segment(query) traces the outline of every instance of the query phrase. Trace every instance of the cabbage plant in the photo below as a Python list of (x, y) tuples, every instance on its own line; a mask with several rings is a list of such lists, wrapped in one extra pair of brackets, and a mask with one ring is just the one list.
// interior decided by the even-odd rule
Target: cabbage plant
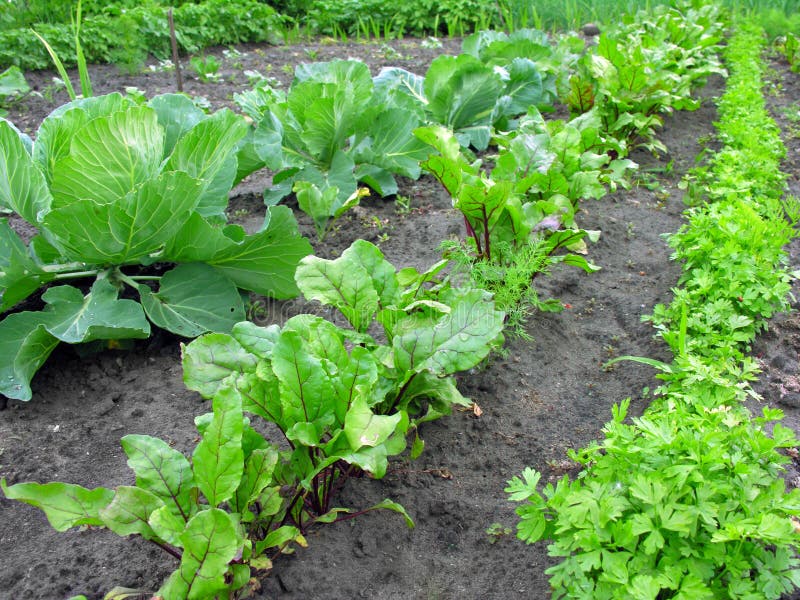
[(299, 234), (294, 217), (287, 207), (272, 207), (259, 231), (249, 236), (239, 225), (227, 225), (225, 214), (229, 192), (237, 177), (237, 155), (249, 128), (242, 118), (225, 109), (208, 116), (183, 95), (161, 95), (141, 105), (116, 93), (72, 102), (55, 110), (41, 124), (34, 142), (6, 120), (0, 120), (0, 206), (11, 210), (37, 230), (27, 244), (5, 218), (0, 220), (0, 310), (9, 311), (44, 286), (44, 309), (10, 313), (0, 324), (0, 393), (23, 401), (31, 398), (30, 380), (59, 342), (76, 343), (149, 337), (152, 324), (188, 338), (209, 331), (227, 331), (245, 316), (240, 289), (281, 298), (297, 294), (293, 276), (296, 265), (312, 248)]
[(424, 78), (399, 68), (384, 69), (375, 80), (380, 93), (387, 103), (406, 107), (417, 112), (421, 121), (433, 125), (441, 125), (454, 131), (461, 146), (485, 150), (488, 146), (495, 129), (511, 129), (515, 127), (514, 119), (527, 111), (530, 106), (551, 106), (555, 96), (552, 81), (544, 80), (536, 63), (525, 57), (509, 58), (502, 66), (487, 64), (469, 53), (456, 56), (442, 55), (433, 60)]
[[(265, 192), (265, 202), (271, 206), (294, 191), (319, 195), (321, 199), (301, 205), (316, 221), (323, 222), (337, 213), (355, 193), (360, 181), (383, 196), (397, 193), (396, 174), (416, 179), (420, 174), (419, 161), (427, 157), (427, 148), (410, 133), (422, 123), (422, 117), (410, 107), (387, 102), (385, 96), (379, 96), (367, 65), (354, 59), (298, 65), (289, 93), (258, 88), (237, 96), (238, 105), (258, 124), (254, 142), (262, 149), (254, 155), (266, 166), (278, 172), (273, 179), (273, 186)], [(298, 181), (313, 185), (316, 191), (308, 186), (293, 189)]]

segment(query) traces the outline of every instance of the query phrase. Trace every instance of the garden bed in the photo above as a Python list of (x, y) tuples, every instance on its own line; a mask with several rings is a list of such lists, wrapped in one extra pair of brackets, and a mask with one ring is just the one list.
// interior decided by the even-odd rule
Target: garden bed
[[(640, 164), (640, 185), (582, 205), (581, 226), (603, 231), (599, 241), (589, 246), (589, 258), (603, 269), (591, 275), (563, 266), (535, 282), (542, 297), (558, 297), (566, 307), (562, 313), (533, 313), (525, 330), (534, 340), (509, 339), (505, 356), (494, 356), (484, 368), (459, 376), (459, 389), (479, 407), (421, 427), (426, 449), (416, 462), (394, 462), (384, 480), (351, 479), (337, 504), (360, 509), (388, 497), (403, 504), (417, 524), (411, 531), (395, 513), (377, 512), (310, 532), (308, 548), (278, 560), (256, 598), (541, 598), (549, 589), (544, 570), (550, 563), (544, 544), (526, 547), (501, 529), (492, 537), (485, 532), (494, 522), (513, 526), (513, 508), (503, 492), (506, 480), (529, 465), (555, 479), (572, 468), (564, 450), (581, 447), (599, 435), (613, 404), (630, 395), (633, 414), (641, 414), (648, 402), (641, 389), (656, 385), (651, 369), (628, 362), (603, 370), (606, 360), (623, 354), (668, 359), (668, 351), (639, 318), (667, 300), (680, 272), (661, 234), (678, 230), (683, 207), (678, 182), (713, 134), (714, 103), (725, 82), (717, 77), (701, 93), (706, 100), (698, 111), (668, 118), (660, 136), (670, 153), (658, 159), (638, 150), (631, 157)], [(132, 433), (156, 435), (185, 453), (196, 443), (193, 416), (209, 411), (208, 405), (183, 385), (178, 338), (164, 333), (137, 344), (134, 350), (78, 357), (72, 348), (61, 346), (34, 379), (32, 402), (10, 401), (0, 416), (0, 474), (10, 482), (61, 480), (92, 487), (132, 483), (118, 439)], [(144, 540), (126, 541), (106, 531), (72, 530), (64, 535), (54, 532), (37, 509), (0, 499), (1, 597), (62, 599), (80, 593), (96, 599), (115, 585), (154, 590), (175, 565), (172, 558)], [(315, 244), (315, 254), (332, 259), (359, 237), (376, 243), (394, 265), (424, 267), (439, 259), (438, 242), (461, 232), (462, 222), (438, 184), (427, 176), (416, 182), (401, 181), (400, 194), (410, 199), (409, 210), (399, 210), (394, 202), (371, 198), (344, 216), (323, 244)], [(420, 74), (439, 53), (459, 51), (459, 40), (445, 40), (443, 48), (427, 49), (414, 40), (381, 44), (315, 44), (285, 48), (246, 46), (237, 60), (224, 59), (223, 83), (186, 82), (187, 93), (206, 96), (214, 106), (230, 104), (229, 95), (246, 87), (243, 70), (258, 69), (288, 84), (292, 65), (302, 61), (354, 57), (365, 60), (375, 75), (381, 66), (398, 65)], [(754, 348), (767, 370), (757, 389), (788, 414), (785, 424), (800, 432), (800, 386), (797, 369), (800, 329), (796, 315), (781, 315)], [(800, 146), (797, 132), (799, 77), (779, 67), (774, 76), (776, 94), (768, 98), (775, 117), (784, 130), (790, 189), (800, 195)], [(150, 95), (174, 90), (173, 73), (151, 72), (136, 76), (119, 75), (113, 67), (97, 67), (92, 74), (97, 94), (135, 86)], [(231, 200), (230, 218), (249, 227), (264, 216), (260, 193), (269, 181), (263, 175), (243, 182)], [(252, 317), (260, 323), (282, 322), (294, 314), (321, 309), (299, 300), (253, 304)], [(9, 117), (22, 128), (33, 129), (61, 99), (51, 104), (40, 98), (19, 104)], [(34, 73), (28, 78), (34, 88), (48, 86), (52, 73)], [(315, 241), (313, 223), (297, 212), (304, 235)], [(800, 247), (791, 251), (793, 264), (800, 262)], [(792, 486), (798, 481), (796, 472), (788, 474)]]

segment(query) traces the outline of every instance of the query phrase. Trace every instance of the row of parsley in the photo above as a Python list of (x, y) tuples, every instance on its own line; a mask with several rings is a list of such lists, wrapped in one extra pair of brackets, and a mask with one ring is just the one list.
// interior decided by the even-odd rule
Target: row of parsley
[(687, 224), (669, 239), (676, 259), (683, 261), (683, 274), (670, 306), (658, 306), (650, 318), (676, 357), (670, 365), (639, 358), (661, 370), (658, 398), (642, 417), (625, 424), (628, 400), (615, 407), (612, 421), (604, 429), (605, 439), (571, 455), (585, 469), (573, 483), (566, 478), (537, 492), (540, 474), (530, 469), (509, 482), (510, 499), (520, 502), (518, 536), (529, 543), (542, 539), (554, 540), (548, 551), (562, 561), (548, 571), (555, 598), (692, 598), (776, 598), (800, 585), (797, 552), (800, 505), (800, 489), (786, 493), (781, 466), (790, 460), (777, 450), (798, 446), (794, 432), (780, 425), (781, 411), (766, 407), (756, 419), (742, 402), (755, 394), (750, 386), (759, 368), (747, 354), (751, 342), (773, 313), (787, 309), (791, 277), (783, 247), (796, 235), (792, 227), (798, 215), (796, 201), (783, 198), (784, 176), (778, 167), (785, 152), (778, 127), (767, 112), (761, 90), (763, 32), (756, 24), (740, 24), (725, 51), (731, 78), (719, 103), (719, 139), (724, 145), (705, 169), (698, 170)]

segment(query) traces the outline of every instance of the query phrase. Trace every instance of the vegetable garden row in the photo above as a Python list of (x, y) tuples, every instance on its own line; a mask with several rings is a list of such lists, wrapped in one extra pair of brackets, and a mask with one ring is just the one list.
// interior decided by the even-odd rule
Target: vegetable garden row
[(551, 552), (566, 559), (550, 572), (556, 598), (659, 598), (666, 589), (673, 598), (778, 598), (800, 584), (796, 553), (798, 488), (787, 493), (780, 472), (789, 459), (775, 450), (798, 446), (794, 432), (776, 422), (767, 435), (767, 425), (783, 418), (780, 410), (766, 408), (755, 420), (743, 405), (758, 367), (744, 352), (775, 310), (786, 310), (790, 279), (783, 247), (796, 235), (792, 228), (799, 216), (796, 198), (783, 200), (784, 180), (779, 163), (785, 152), (775, 123), (767, 114), (761, 94), (763, 31), (751, 24), (740, 24), (725, 50), (730, 74), (720, 105), (719, 133), (725, 145), (698, 175), (704, 202), (688, 210), (688, 223), (669, 241), (685, 270), (670, 306), (657, 306), (651, 320), (676, 357), (670, 365), (640, 358), (660, 370), (665, 384), (644, 416), (625, 425), (626, 402), (615, 408), (613, 421), (606, 426), (604, 440), (572, 455), (575, 460), (588, 468), (585, 478), (547, 486), (542, 497), (537, 489), (539, 474), (531, 470), (511, 481), (508, 490), (513, 500), (522, 501), (520, 536), (530, 542), (543, 538), (556, 540)]
[[(135, 433), (121, 439), (137, 484), (90, 489), (66, 483), (1, 483), (5, 496), (40, 507), (57, 530), (88, 525), (145, 538), (179, 559), (180, 565), (155, 595), (164, 598), (245, 597), (280, 555), (306, 545), (313, 525), (343, 521), (378, 507), (398, 512), (412, 525), (405, 508), (389, 499), (358, 510), (337, 507), (337, 495), (348, 479), (363, 472), (380, 479), (409, 444), (411, 460), (424, 451), (420, 425), (448, 415), (455, 405), (472, 406), (457, 389), (453, 375), (474, 368), (502, 347), (504, 333), (518, 334), (530, 311), (562, 309), (559, 300), (538, 298), (530, 282), (557, 262), (595, 272), (585, 255), (599, 234), (576, 223), (581, 203), (628, 183), (633, 145), (663, 151), (655, 135), (664, 113), (698, 107), (690, 92), (711, 74), (723, 72), (714, 53), (723, 33), (715, 7), (684, 7), (637, 14), (584, 53), (581, 40), (567, 36), (554, 45), (539, 31), (481, 32), (466, 39), (462, 56), (436, 58), (424, 77), (394, 67), (372, 78), (366, 65), (354, 60), (302, 65), (287, 93), (264, 81), (235, 99), (249, 120), (226, 110), (208, 116), (184, 95), (162, 95), (146, 101), (115, 94), (93, 98), (83, 80), (84, 97), (56, 110), (42, 124), (34, 141), (3, 120), (0, 201), (40, 232), (24, 242), (4, 218), (0, 227), (2, 310), (33, 307), (39, 289), (45, 309), (11, 312), (0, 324), (0, 390), (9, 398), (31, 399), (30, 381), (59, 342), (107, 344), (149, 336), (152, 325), (196, 340), (183, 347), (184, 382), (212, 402), (212, 412), (196, 419), (199, 441), (190, 459), (157, 438)], [(551, 552), (565, 560), (549, 571), (555, 597), (629, 598), (778, 597), (798, 584), (794, 559), (796, 493), (785, 495), (777, 449), (797, 445), (792, 433), (776, 424), (768, 438), (763, 425), (780, 417), (774, 410), (753, 422), (741, 404), (755, 367), (743, 354), (765, 318), (785, 307), (790, 279), (781, 247), (791, 239), (796, 206), (782, 199), (781, 142), (760, 101), (759, 31), (741, 25), (726, 51), (731, 75), (721, 106), (723, 150), (695, 174), (689, 223), (671, 242), (686, 271), (670, 307), (657, 307), (652, 320), (676, 356), (672, 364), (637, 358), (661, 370), (665, 384), (647, 416), (625, 425), (626, 403), (617, 408), (604, 441), (571, 456), (587, 468), (580, 478), (538, 490), (539, 474), (529, 469), (506, 490), (520, 506), (519, 538), (553, 540)], [(383, 197), (397, 193), (396, 175), (417, 178), (425, 170), (440, 182), (464, 220), (464, 239), (445, 243), (443, 259), (426, 270), (396, 269), (369, 241), (356, 241), (335, 260), (313, 256), (289, 209), (277, 203), (292, 193), (323, 239), (334, 221), (360, 201), (364, 184)], [(264, 196), (268, 212), (255, 234), (226, 222), (228, 191), (244, 177), (266, 167), (276, 173)], [(301, 313), (280, 325), (259, 326), (247, 321), (241, 290), (280, 298), (300, 294), (340, 313), (333, 320)], [(569, 121), (542, 117), (559, 99), (570, 107)], [(283, 435), (278, 443), (255, 421), (271, 423)]]

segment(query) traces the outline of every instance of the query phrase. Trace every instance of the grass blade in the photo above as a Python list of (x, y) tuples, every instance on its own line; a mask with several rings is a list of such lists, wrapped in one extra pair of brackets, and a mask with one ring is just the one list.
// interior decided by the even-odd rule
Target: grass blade
[(77, 97), (64, 65), (48, 42), (39, 34), (35, 30), (31, 29), (35, 36), (42, 42), (50, 56), (61, 78), (64, 82), (69, 98), (74, 101)]
[(85, 98), (91, 97), (93, 93), (86, 60), (82, 48), (80, 41), (81, 13), (81, 0), (78, 0), (76, 14), (76, 18), (73, 22), (75, 34), (75, 43), (77, 64), (78, 68), (82, 95)]

